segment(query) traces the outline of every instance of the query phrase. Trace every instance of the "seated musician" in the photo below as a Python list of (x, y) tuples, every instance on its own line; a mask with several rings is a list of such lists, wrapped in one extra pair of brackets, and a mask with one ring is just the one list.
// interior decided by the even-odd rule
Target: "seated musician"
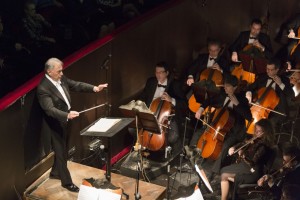
[(239, 59), (238, 60), (238, 55), (248, 44), (252, 44), (256, 47), (264, 54), (266, 58), (268, 58), (272, 57), (273, 52), (270, 37), (266, 34), (261, 32), (262, 25), (262, 21), (259, 19), (253, 19), (250, 26), (250, 30), (241, 32), (238, 37), (234, 42), (229, 48), (229, 50), (231, 53), (231, 60), (236, 63)]
[(221, 43), (218, 41), (214, 40), (210, 40), (207, 47), (208, 49), (208, 53), (200, 54), (196, 60), (189, 66), (187, 73), (188, 74), (187, 85), (192, 86), (190, 85), (196, 81), (199, 81), (199, 77), (201, 73), (201, 72), (210, 67), (214, 69), (218, 70), (222, 73), (224, 73), (228, 71), (227, 66), (228, 62), (225, 57), (225, 56), (220, 55), (221, 49)]
[(299, 200), (300, 198), (300, 192), (299, 194), (300, 189), (300, 185), (292, 184), (286, 184), (282, 189), (281, 200)]
[[(272, 83), (271, 87), (279, 98), (279, 102), (275, 108), (273, 109), (276, 111), (280, 113), (282, 113), (281, 114), (271, 112), (268, 117), (271, 121), (275, 129), (275, 132), (280, 127), (281, 123), (285, 118), (285, 115), (280, 115), (284, 113), (287, 117), (289, 112), (288, 108), (287, 99), (288, 98), (294, 97), (294, 93), (292, 88), (287, 77), (278, 74), (279, 69), (280, 67), (280, 63), (279, 61), (275, 59), (270, 59), (266, 67), (266, 74), (262, 74), (256, 79), (254, 83), (250, 84), (248, 87), (248, 92), (245, 94), (250, 103), (252, 100), (253, 92), (257, 92), (259, 89), (268, 87), (271, 83)], [(266, 102), (268, 97), (267, 95), (264, 97)], [(273, 99), (269, 99), (270, 102)]]
[(171, 80), (170, 75), (170, 70), (166, 62), (158, 62), (155, 67), (155, 76), (148, 79), (142, 93), (138, 99), (142, 101), (149, 107), (153, 100), (160, 98), (163, 100), (171, 102), (175, 109), (175, 117), (169, 118), (171, 119), (170, 126), (171, 127), (168, 132), (167, 137), (168, 143), (172, 145), (176, 143), (179, 137), (178, 125), (177, 121), (181, 120), (182, 116), (186, 113), (182, 113), (182, 110), (187, 110), (186, 102), (186, 98), (184, 94), (181, 89), (179, 82), (175, 80)]
[[(291, 184), (300, 186), (300, 153), (299, 148), (292, 144), (289, 143), (283, 146), (282, 155), (283, 162), (282, 169), (279, 169), (278, 173), (276, 175), (279, 175), (278, 179), (275, 178), (270, 175), (265, 175), (260, 178), (257, 182), (258, 186), (262, 186), (267, 182), (268, 187), (276, 199), (280, 199), (282, 195), (282, 189), (286, 186)], [(275, 172), (274, 171), (274, 176), (275, 176)]]
[[(228, 198), (230, 183), (229, 185), (229, 181), (234, 182), (234, 190), (236, 189), (239, 184), (244, 183), (255, 183), (263, 173), (263, 167), (267, 162), (269, 157), (272, 152), (271, 150), (274, 144), (273, 129), (272, 125), (269, 120), (265, 119), (260, 119), (255, 125), (255, 130), (254, 135), (252, 140), (244, 141), (244, 143), (238, 144), (232, 147), (228, 151), (228, 155), (232, 156), (235, 152), (235, 150), (238, 150), (237, 154), (239, 155), (239, 162), (225, 167), (221, 169), (221, 200), (225, 200)], [(234, 191), (233, 192), (233, 199), (238, 199)]]
[[(221, 152), (219, 156), (215, 162), (212, 168), (212, 173), (219, 173), (219, 171), (225, 162), (227, 153), (223, 153), (228, 151), (229, 147), (239, 142), (243, 141), (246, 136), (245, 129), (245, 119), (249, 120), (252, 118), (249, 106), (247, 100), (244, 95), (244, 92), (237, 91), (238, 80), (235, 76), (231, 75), (226, 75), (225, 80), (224, 87), (225, 91), (222, 91), (221, 94), (211, 99), (207, 99), (201, 106), (196, 113), (195, 116), (199, 120), (203, 112), (208, 106), (212, 106), (221, 108), (227, 105), (227, 107), (231, 114), (234, 119), (234, 122), (232, 127), (225, 137), (223, 146)], [(204, 147), (196, 147), (199, 139), (205, 130), (205, 127), (204, 127), (194, 133), (190, 142), (189, 147), (185, 147), (186, 152), (188, 156), (193, 156), (191, 152), (196, 152), (201, 155), (201, 150)]]
[(287, 59), (288, 69), (290, 69), (297, 65), (299, 63), (300, 63), (300, 41), (292, 38), (298, 37), (298, 38), (300, 37), (299, 32), (300, 34), (300, 14), (296, 15), (296, 16), (286, 23), (286, 27), (285, 28), (289, 31), (288, 38), (291, 38), (287, 46), (287, 54), (288, 52)]
[(293, 87), (293, 90), (295, 95), (292, 97), (288, 99), (289, 115), (290, 118), (294, 119), (298, 117), (299, 116), (300, 106), (300, 72), (294, 72), (290, 77), (290, 83)]

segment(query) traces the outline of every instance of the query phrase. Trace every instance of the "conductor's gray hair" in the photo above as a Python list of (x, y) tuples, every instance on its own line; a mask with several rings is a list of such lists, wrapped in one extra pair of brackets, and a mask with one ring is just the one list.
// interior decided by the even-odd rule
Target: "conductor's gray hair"
[(57, 58), (51, 58), (47, 60), (45, 64), (45, 68), (44, 69), (47, 74), (47, 71), (50, 70), (54, 68), (54, 64), (58, 64), (63, 65), (63, 62)]

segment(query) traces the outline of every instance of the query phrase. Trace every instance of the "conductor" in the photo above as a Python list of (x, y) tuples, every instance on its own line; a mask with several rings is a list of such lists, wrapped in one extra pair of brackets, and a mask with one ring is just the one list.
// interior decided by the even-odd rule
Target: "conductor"
[(45, 75), (38, 86), (37, 91), (37, 97), (42, 110), (44, 111), (43, 116), (42, 128), (51, 134), (51, 141), (53, 150), (55, 154), (54, 164), (50, 173), (50, 178), (60, 179), (63, 187), (72, 192), (78, 192), (79, 188), (73, 183), (70, 173), (67, 167), (67, 160), (66, 137), (67, 132), (66, 130), (68, 121), (79, 116), (79, 112), (71, 110), (71, 104), (70, 91), (81, 92), (99, 92), (109, 84), (101, 84), (97, 86), (81, 82), (79, 82), (69, 79), (63, 75), (63, 62), (56, 58), (49, 58), (45, 64)]

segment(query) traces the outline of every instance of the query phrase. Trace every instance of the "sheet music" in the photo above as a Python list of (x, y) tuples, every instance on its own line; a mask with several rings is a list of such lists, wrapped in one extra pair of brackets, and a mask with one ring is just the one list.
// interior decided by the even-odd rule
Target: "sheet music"
[(87, 130), (87, 132), (106, 132), (108, 130), (117, 123), (121, 121), (121, 119), (114, 119), (102, 118), (98, 121)]
[(80, 188), (78, 195), (78, 200), (98, 200), (98, 196), (99, 196), (96, 188), (83, 185), (81, 185)]
[(183, 198), (175, 199), (178, 200), (204, 200), (203, 196), (199, 188), (198, 189), (194, 191), (194, 192), (191, 196)]
[(82, 186), (81, 184), (80, 189), (78, 196), (78, 200), (108, 200), (106, 199), (113, 200), (119, 200), (121, 199), (121, 195), (111, 192), (107, 191), (103, 189), (98, 189), (96, 188), (83, 185)]
[(210, 191), (212, 194), (213, 192), (213, 190), (209, 182), (208, 181), (208, 180), (204, 172), (200, 171), (199, 167), (195, 164), (195, 167), (196, 171), (199, 175), (206, 186)]

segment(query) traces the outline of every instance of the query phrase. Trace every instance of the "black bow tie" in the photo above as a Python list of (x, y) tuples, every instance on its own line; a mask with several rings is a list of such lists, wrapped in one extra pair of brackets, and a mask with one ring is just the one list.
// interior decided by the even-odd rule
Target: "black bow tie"
[(254, 39), (254, 40), (258, 38), (254, 37), (251, 37), (250, 35), (249, 39)]
[(161, 87), (166, 88), (166, 85), (158, 84), (157, 88), (158, 87)]
[(209, 60), (216, 60), (216, 58), (210, 57)]

